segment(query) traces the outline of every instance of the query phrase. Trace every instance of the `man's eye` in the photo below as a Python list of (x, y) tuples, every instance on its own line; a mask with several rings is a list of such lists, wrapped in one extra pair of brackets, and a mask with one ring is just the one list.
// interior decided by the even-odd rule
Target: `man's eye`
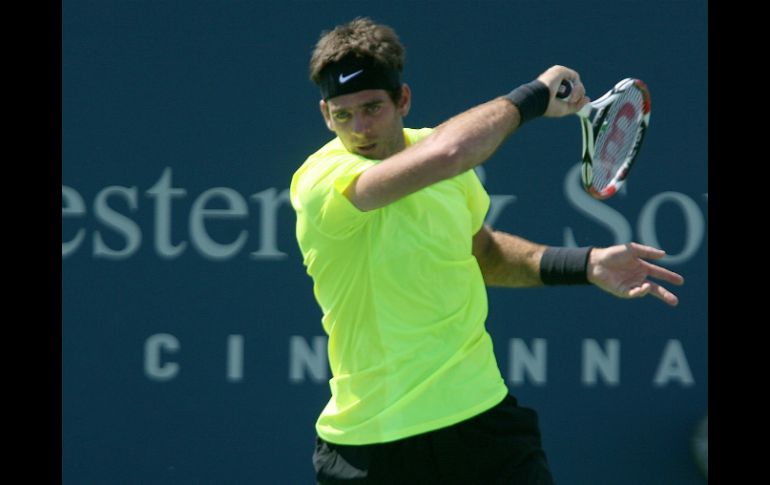
[(349, 113), (342, 112), (338, 112), (333, 115), (336, 121), (340, 121), (340, 122), (348, 120), (350, 116)]
[(375, 105), (369, 106), (366, 108), (368, 113), (371, 114), (375, 114), (380, 110), (381, 106), (378, 104), (379, 105)]

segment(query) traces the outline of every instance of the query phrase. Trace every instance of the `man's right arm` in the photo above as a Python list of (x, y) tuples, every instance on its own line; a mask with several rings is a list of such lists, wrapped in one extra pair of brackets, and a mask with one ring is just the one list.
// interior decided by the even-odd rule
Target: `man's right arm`
[[(348, 186), (345, 195), (359, 210), (368, 211), (382, 207), (434, 183), (456, 176), (482, 163), (491, 156), (508, 136), (514, 132), (521, 122), (520, 112), (517, 107), (503, 96), (474, 107), (442, 123), (428, 137), (366, 170)], [(563, 66), (554, 66), (537, 77), (550, 89), (550, 99), (544, 116), (557, 117), (575, 113), (589, 100), (583, 96), (585, 91), (576, 72)], [(569, 102), (554, 99), (554, 94), (563, 79), (571, 79), (575, 86)]]

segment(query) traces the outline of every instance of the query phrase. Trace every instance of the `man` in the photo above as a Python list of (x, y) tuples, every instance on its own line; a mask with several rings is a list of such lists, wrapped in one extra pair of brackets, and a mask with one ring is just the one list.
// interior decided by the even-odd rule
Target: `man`
[[(647, 277), (682, 285), (683, 277), (644, 260), (663, 257), (663, 251), (634, 243), (603, 248), (549, 248), (483, 225), (490, 199), (472, 169), (490, 157), (503, 141), (527, 120), (540, 116), (557, 117), (573, 114), (588, 101), (578, 73), (561, 65), (549, 68), (534, 81), (455, 116), (434, 129), (404, 129), (403, 120), (410, 110), (411, 89), (400, 81), (405, 51), (393, 30), (363, 17), (321, 35), (311, 58), (310, 77), (321, 89), (320, 112), (336, 138), (311, 155), (292, 177), (291, 201), (297, 215), (296, 235), (323, 314), (322, 324), (329, 337), (330, 384), (332, 396), (316, 423), (318, 437), (313, 458), (318, 483), (415, 484), (553, 484), (541, 442), (536, 412), (518, 405), (501, 376), (485, 326), (487, 303), (485, 286), (532, 287), (547, 284), (592, 284), (620, 298), (635, 298), (650, 294), (671, 305), (678, 304), (676, 296)], [(555, 91), (565, 78), (575, 85), (569, 101), (555, 99)]]

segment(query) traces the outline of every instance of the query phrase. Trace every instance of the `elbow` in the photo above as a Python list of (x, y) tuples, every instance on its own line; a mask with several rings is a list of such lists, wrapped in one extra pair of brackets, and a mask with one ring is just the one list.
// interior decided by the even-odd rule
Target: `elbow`
[(436, 161), (436, 170), (439, 171), (441, 179), (451, 178), (460, 174), (467, 170), (465, 161), (467, 158), (465, 150), (462, 145), (453, 140), (447, 140), (437, 139), (435, 144), (432, 158)]
[(447, 147), (445, 155), (448, 167), (452, 172), (452, 176), (458, 175), (471, 167), (466, 167), (465, 160), (467, 159), (465, 150), (461, 145), (454, 143)]

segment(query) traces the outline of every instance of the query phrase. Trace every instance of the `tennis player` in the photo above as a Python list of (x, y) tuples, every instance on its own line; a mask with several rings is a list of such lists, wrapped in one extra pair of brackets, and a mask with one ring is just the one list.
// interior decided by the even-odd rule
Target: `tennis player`
[[(650, 294), (673, 306), (678, 297), (648, 277), (682, 285), (683, 277), (645, 260), (664, 257), (665, 251), (634, 243), (603, 248), (549, 247), (492, 229), (483, 223), (491, 201), (472, 168), (487, 160), (510, 135), (532, 118), (570, 116), (588, 101), (578, 72), (563, 66), (552, 66), (533, 81), (457, 115), (433, 129), (405, 129), (402, 119), (409, 114), (412, 92), (401, 80), (405, 51), (393, 29), (361, 17), (322, 34), (310, 59), (310, 77), (321, 91), (320, 110), (326, 125), (337, 136), (307, 158), (293, 176), (289, 195), (297, 217), (296, 236), (323, 315), (321, 324), (328, 335), (331, 398), (317, 421), (313, 460), (318, 484), (552, 484), (535, 410), (520, 406), (508, 390), (496, 363), (490, 335), (486, 332), (487, 298), (485, 286), (534, 287), (545, 285), (592, 284), (620, 298), (637, 298)], [(570, 103), (555, 98), (556, 90), (564, 78), (575, 84)]]

